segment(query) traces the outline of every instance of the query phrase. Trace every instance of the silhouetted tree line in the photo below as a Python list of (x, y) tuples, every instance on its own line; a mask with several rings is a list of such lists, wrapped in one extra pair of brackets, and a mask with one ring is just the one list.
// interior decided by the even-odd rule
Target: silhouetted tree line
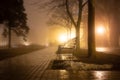
[(25, 37), (22, 39), (27, 40), (25, 39), (27, 32), (28, 34), (29, 28), (27, 25), (27, 21), (26, 23), (27, 19), (27, 16), (25, 12), (25, 9), (23, 4), (23, 0), (1, 0), (0, 3), (0, 22), (1, 24), (5, 24), (6, 25), (4, 29), (3, 35), (6, 37), (8, 34), (9, 36), (9, 48), (11, 44), (10, 45), (11, 41), (11, 30), (17, 34), (17, 36), (21, 36)]

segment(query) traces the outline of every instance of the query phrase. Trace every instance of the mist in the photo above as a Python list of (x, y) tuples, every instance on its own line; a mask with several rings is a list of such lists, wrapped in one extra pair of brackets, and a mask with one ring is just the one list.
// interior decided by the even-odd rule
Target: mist
[(38, 0), (25, 0), (24, 3), (24, 4), (26, 11), (28, 20), (27, 20), (29, 28), (30, 26), (30, 31), (28, 35), (28, 40), (30, 43), (37, 44), (42, 44), (43, 45), (47, 43), (48, 35), (48, 25), (46, 24), (48, 19), (47, 13), (46, 12), (42, 12), (39, 8), (38, 6), (34, 5), (34, 3)]

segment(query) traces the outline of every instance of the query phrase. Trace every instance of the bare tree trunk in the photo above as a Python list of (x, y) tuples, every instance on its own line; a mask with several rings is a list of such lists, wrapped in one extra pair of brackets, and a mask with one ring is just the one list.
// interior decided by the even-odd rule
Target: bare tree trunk
[(78, 0), (79, 4), (79, 11), (78, 9), (79, 13), (78, 11), (78, 17), (76, 29), (76, 44), (77, 42), (76, 47), (76, 51), (79, 51), (80, 49), (80, 26), (82, 15), (82, 6), (83, 0)]
[(78, 4), (79, 2), (78, 7), (77, 22), (73, 17), (73, 16), (70, 11), (69, 8), (69, 0), (66, 0), (65, 6), (66, 4), (66, 10), (69, 17), (71, 21), (75, 28), (76, 32), (76, 41), (75, 39), (76, 45), (76, 51), (77, 53), (80, 49), (80, 25), (82, 17), (82, 10), (83, 6), (82, 3), (83, 5), (83, 0), (78, 0)]
[(11, 27), (9, 25), (8, 32), (8, 48), (11, 48)]
[(76, 51), (78, 52), (80, 48), (80, 29), (78, 28), (76, 28)]
[(96, 57), (95, 52), (96, 51), (95, 48), (95, 13), (94, 0), (88, 0), (88, 57)]

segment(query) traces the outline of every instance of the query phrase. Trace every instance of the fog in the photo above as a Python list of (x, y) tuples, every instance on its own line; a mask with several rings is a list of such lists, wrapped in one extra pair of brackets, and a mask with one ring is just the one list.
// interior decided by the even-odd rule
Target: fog
[(37, 1), (39, 0), (24, 0), (24, 4), (26, 11), (28, 20), (27, 20), (29, 28), (30, 26), (30, 31), (28, 36), (28, 40), (30, 43), (37, 44), (43, 44), (41, 45), (46, 44), (48, 37), (48, 28), (46, 23), (48, 18), (46, 17), (48, 17), (45, 11), (44, 12), (39, 9), (39, 6), (33, 4)]
[[(113, 0), (105, 1), (107, 0), (97, 0), (95, 7), (96, 5), (95, 14), (96, 14), (95, 19), (95, 23), (96, 29), (100, 27), (98, 26), (103, 26), (105, 30), (104, 29), (104, 34), (100, 35), (102, 34), (97, 33), (95, 34), (96, 36), (96, 46), (101, 47), (116, 47), (120, 46), (120, 41), (119, 36), (120, 38), (119, 32), (120, 28), (119, 27), (120, 24), (119, 23), (120, 17), (118, 17), (120, 12), (119, 7), (119, 2), (117, 3)], [(39, 3), (43, 1), (35, 0), (24, 0), (24, 4), (26, 11), (28, 19), (28, 26), (30, 27), (30, 31), (28, 37), (28, 41), (32, 43), (39, 44), (46, 44), (48, 42), (49, 34), (49, 28), (47, 24), (46, 25), (48, 18), (49, 20), (49, 16), (47, 15), (47, 11), (43, 11), (38, 7), (40, 6)], [(33, 4), (36, 3), (38, 4)], [(86, 44), (87, 46), (87, 43)]]

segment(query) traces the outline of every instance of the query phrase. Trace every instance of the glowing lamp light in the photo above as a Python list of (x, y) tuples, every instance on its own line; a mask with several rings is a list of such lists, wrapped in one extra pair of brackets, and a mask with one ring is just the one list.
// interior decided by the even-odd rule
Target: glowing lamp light
[(28, 42), (24, 42), (22, 43), (26, 46), (29, 46), (31, 44)]
[(101, 52), (103, 52), (107, 50), (103, 47), (98, 47), (97, 46), (96, 51)]
[(97, 33), (100, 34), (104, 34), (105, 30), (104, 26), (98, 26), (96, 30)]
[(67, 41), (67, 36), (63, 34), (59, 36), (59, 42), (63, 43)]

